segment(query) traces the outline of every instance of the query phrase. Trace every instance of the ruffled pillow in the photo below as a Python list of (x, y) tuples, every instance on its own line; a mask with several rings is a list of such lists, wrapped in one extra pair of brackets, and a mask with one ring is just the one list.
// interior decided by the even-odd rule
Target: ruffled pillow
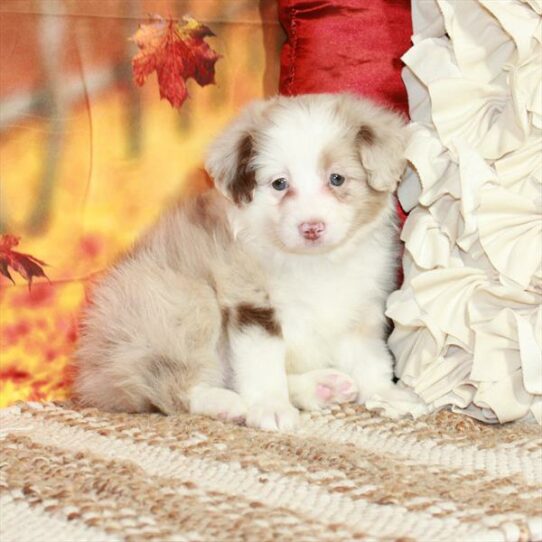
[[(542, 424), (542, 115), (541, 32), (540, 1), (445, 0), (413, 0), (414, 46), (402, 57), (407, 66), (404, 76), (410, 100), (411, 138), (407, 153), (412, 168), (399, 190), (400, 201), (411, 211), (401, 235), (407, 247), (403, 263), (406, 280), (402, 288), (390, 297), (387, 314), (396, 323), (389, 344), (397, 359), (397, 375), (432, 409), (448, 406), (488, 422), (505, 422), (531, 416)], [(397, 406), (374, 400), (371, 406), (397, 413)]]

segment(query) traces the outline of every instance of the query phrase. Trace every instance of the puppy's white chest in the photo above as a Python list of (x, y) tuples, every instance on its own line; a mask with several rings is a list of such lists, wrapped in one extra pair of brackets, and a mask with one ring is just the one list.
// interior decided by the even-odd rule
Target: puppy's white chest
[(302, 273), (296, 272), (272, 281), (271, 298), (279, 319), (287, 349), (287, 372), (302, 372), (317, 368), (329, 366), (333, 363), (333, 355), (339, 336), (347, 331), (359, 307), (362, 294), (359, 284), (355, 285), (346, 272), (337, 276), (330, 270), (315, 270)]

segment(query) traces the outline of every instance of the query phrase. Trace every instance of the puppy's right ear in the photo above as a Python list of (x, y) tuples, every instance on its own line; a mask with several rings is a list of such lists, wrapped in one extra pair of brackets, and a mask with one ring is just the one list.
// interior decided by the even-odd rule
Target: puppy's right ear
[(394, 192), (406, 165), (404, 154), (406, 142), (406, 132), (404, 120), (397, 114), (379, 107), (373, 107), (366, 119), (361, 120), (356, 138), (356, 143), (359, 149), (362, 163), (368, 173), (368, 183), (374, 190)]
[(252, 201), (254, 191), (256, 187), (255, 172), (251, 163), (254, 150), (254, 137), (262, 112), (265, 108), (265, 102), (253, 102), (219, 135), (209, 147), (205, 163), (205, 168), (211, 176), (218, 190), (224, 195), (238, 205)]

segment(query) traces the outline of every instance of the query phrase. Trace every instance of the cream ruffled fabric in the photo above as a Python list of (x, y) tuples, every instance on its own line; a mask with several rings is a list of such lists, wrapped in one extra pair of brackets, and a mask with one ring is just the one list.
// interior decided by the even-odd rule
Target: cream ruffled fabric
[(403, 231), (405, 284), (389, 298), (387, 315), (396, 323), (389, 344), (397, 360), (397, 373), (403, 383), (421, 397), (427, 407), (373, 400), (369, 406), (394, 414), (417, 413), (446, 406), (488, 422), (506, 422), (532, 415), (542, 425), (542, 6), (541, 0), (413, 0), (414, 45), (404, 56), (404, 78), (410, 98), (411, 138), (407, 153), (411, 166), (398, 192), (401, 203), (410, 213)]

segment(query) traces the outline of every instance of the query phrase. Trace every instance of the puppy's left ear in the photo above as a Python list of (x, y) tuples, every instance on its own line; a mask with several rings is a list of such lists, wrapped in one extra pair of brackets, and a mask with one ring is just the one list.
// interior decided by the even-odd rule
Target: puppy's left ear
[(362, 164), (368, 173), (368, 184), (377, 191), (387, 191), (391, 192), (395, 190), (406, 165), (405, 155), (404, 157), (407, 136), (405, 123), (399, 115), (376, 106), (369, 117), (361, 122), (356, 137), (356, 141), (361, 157)]
[(261, 119), (262, 113), (268, 102), (256, 101), (247, 106), (237, 118), (227, 126), (223, 132), (219, 135), (209, 147), (205, 163), (205, 168), (212, 178), (217, 189), (224, 195), (238, 205), (252, 201), (254, 191), (256, 187), (255, 173), (251, 161), (253, 155), (254, 137)]

